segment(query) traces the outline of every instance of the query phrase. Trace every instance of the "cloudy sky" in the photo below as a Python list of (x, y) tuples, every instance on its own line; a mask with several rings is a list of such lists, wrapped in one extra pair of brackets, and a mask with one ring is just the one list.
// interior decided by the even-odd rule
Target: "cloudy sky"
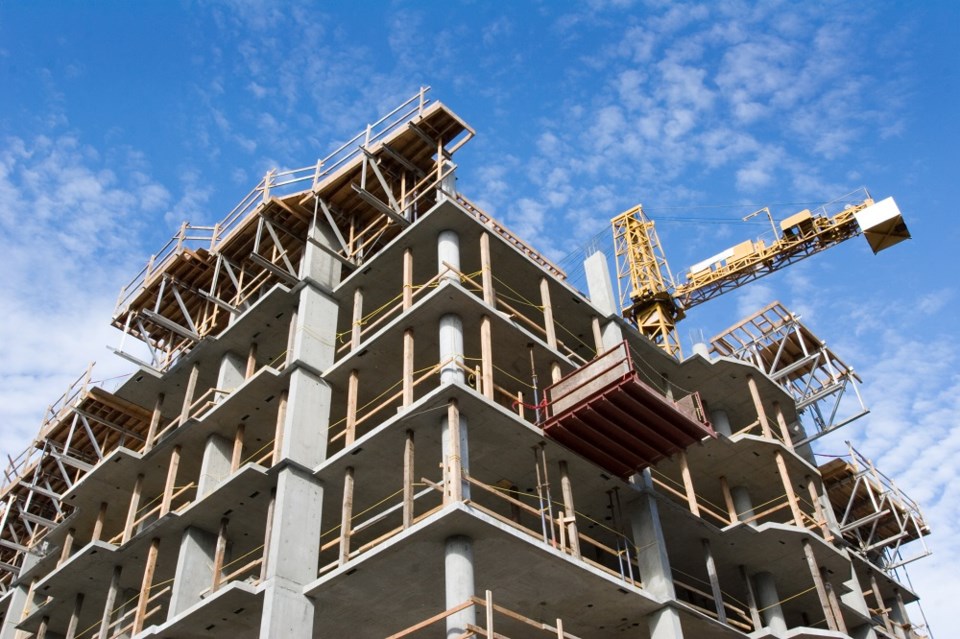
[(45, 406), (94, 359), (97, 379), (111, 378), (130, 369), (104, 347), (119, 340), (107, 326), (117, 292), (184, 219), (201, 224), (219, 221), (269, 168), (307, 166), (425, 85), (476, 129), (479, 136), (458, 154), (460, 189), (556, 260), (594, 244), (609, 251), (608, 218), (640, 201), (654, 220), (675, 272), (769, 228), (764, 218), (739, 219), (766, 204), (777, 219), (866, 186), (876, 198), (895, 196), (915, 238), (875, 257), (860, 238), (695, 310), (680, 329), (685, 349), (699, 334), (709, 336), (779, 298), (864, 377), (863, 393), (872, 413), (820, 445), (823, 453), (841, 453), (848, 438), (925, 507), (935, 555), (909, 568), (933, 630), (946, 637), (950, 607), (960, 597), (957, 471), (960, 457), (960, 357), (956, 269), (951, 257), (960, 245), (957, 120), (960, 11), (953, 2), (737, 2), (686, 4), (657, 1), (344, 3), (220, 2), (0, 2), (0, 231), (4, 240), (0, 284), (0, 449), (16, 455), (35, 433)]

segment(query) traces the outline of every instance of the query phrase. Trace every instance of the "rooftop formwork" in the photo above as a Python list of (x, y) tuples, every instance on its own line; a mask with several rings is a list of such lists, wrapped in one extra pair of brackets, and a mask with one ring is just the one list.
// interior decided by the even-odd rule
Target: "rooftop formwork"
[(0, 637), (514, 637), (890, 637), (917, 637), (904, 606), (918, 599), (877, 550), (913, 540), (885, 528), (871, 537), (864, 519), (881, 516), (857, 509), (889, 488), (876, 474), (816, 466), (796, 427), (803, 406), (778, 377), (749, 359), (699, 354), (677, 362), (618, 315), (608, 272), (598, 255), (588, 263), (589, 295), (570, 287), (560, 269), (456, 191), (454, 154), (474, 133), (460, 117), (422, 91), (315, 166), (267, 176), (221, 223), (207, 228), (185, 226), (121, 292), (113, 320), (126, 340), (116, 351), (138, 365), (135, 372), (112, 392), (91, 384), (89, 373), (53, 407), (30, 450), (8, 470), (1, 536), (5, 615)]

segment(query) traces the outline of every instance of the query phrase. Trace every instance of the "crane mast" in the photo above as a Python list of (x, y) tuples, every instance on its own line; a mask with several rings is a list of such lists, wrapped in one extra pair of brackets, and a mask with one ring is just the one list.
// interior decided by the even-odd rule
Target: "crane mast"
[(876, 203), (863, 188), (860, 202), (851, 205), (849, 195), (841, 199), (843, 209), (831, 214), (828, 204), (813, 211), (806, 209), (781, 221), (772, 241), (748, 240), (696, 264), (687, 271), (684, 282), (675, 284), (652, 222), (639, 205), (611, 219), (613, 231), (621, 309), (625, 317), (633, 321), (640, 332), (673, 356), (680, 357), (681, 350), (675, 324), (684, 317), (687, 310), (796, 262), (862, 234), (876, 253), (911, 237), (897, 206), (891, 197)]

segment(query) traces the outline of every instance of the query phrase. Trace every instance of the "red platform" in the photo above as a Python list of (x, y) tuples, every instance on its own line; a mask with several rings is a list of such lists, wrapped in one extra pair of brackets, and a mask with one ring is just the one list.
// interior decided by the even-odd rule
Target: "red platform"
[(625, 478), (707, 437), (716, 435), (706, 418), (699, 396), (696, 392), (675, 401), (668, 399), (656, 389), (642, 381), (631, 359), (628, 344), (624, 342), (565, 377), (546, 389), (547, 417), (542, 426), (546, 435), (619, 477)]

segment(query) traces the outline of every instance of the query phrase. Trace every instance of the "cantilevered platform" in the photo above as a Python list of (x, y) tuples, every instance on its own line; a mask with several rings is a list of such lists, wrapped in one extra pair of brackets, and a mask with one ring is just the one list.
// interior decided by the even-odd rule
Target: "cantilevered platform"
[(676, 401), (669, 399), (642, 381), (631, 359), (628, 345), (625, 341), (546, 389), (546, 420), (543, 425), (545, 434), (618, 476), (625, 478), (715, 433), (706, 418), (697, 392)]

